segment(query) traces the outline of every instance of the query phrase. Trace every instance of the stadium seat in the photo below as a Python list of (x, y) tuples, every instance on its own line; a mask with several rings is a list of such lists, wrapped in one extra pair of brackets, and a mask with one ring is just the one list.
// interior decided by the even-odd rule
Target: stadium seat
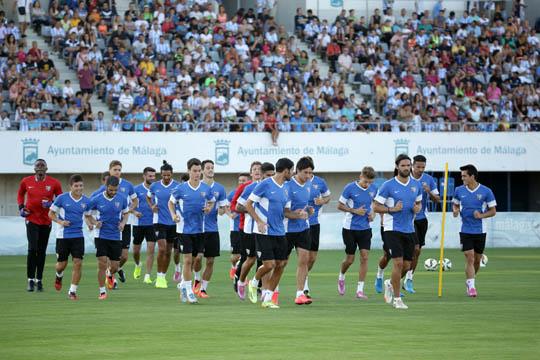
[(371, 99), (371, 98), (373, 95), (371, 87), (369, 84), (361, 84), (360, 87), (360, 94), (365, 98)]

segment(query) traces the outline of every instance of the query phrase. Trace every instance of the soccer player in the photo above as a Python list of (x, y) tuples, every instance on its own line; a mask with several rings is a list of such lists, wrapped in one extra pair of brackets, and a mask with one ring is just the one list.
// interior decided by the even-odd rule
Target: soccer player
[(385, 280), (385, 301), (390, 304), (393, 297), (393, 307), (397, 309), (407, 309), (400, 296), (400, 279), (410, 267), (414, 251), (414, 217), (421, 209), (422, 191), (421, 184), (410, 177), (411, 169), (411, 160), (407, 155), (401, 154), (394, 160), (398, 175), (382, 184), (376, 196), (373, 206), (374, 211), (384, 215), (384, 241), (393, 262), (393, 267), (391, 280)]
[[(207, 288), (212, 276), (213, 272), (215, 257), (220, 256), (220, 241), (218, 229), (217, 216), (225, 214), (227, 206), (227, 197), (225, 189), (222, 185), (214, 180), (214, 162), (211, 160), (204, 160), (202, 164), (203, 182), (209, 186), (215, 199), (215, 204), (209, 213), (204, 216), (203, 231), (204, 254), (198, 254), (193, 263), (193, 269), (195, 277), (194, 292), (199, 297), (204, 298), (208, 298)], [(200, 276), (200, 271), (202, 267), (202, 255), (206, 258), (205, 268), (202, 277), (202, 283)]]
[(416, 216), (414, 221), (415, 235), (415, 250), (410, 270), (406, 274), (403, 288), (410, 293), (415, 293), (413, 282), (413, 278), (421, 252), (422, 247), (425, 245), (425, 239), (428, 228), (427, 207), (428, 199), (436, 203), (440, 202), (440, 198), (436, 183), (433, 177), (425, 173), (425, 169), (427, 160), (425, 156), (421, 155), (413, 156), (413, 163), (411, 177), (416, 180), (419, 181), (422, 186), (422, 209)]
[(141, 277), (142, 268), (140, 261), (141, 243), (146, 239), (146, 271), (143, 282), (147, 284), (152, 284), (151, 274), (154, 260), (154, 255), (156, 239), (156, 234), (153, 227), (153, 222), (154, 212), (146, 200), (151, 185), (155, 182), (156, 176), (156, 170), (151, 167), (145, 167), (143, 171), (143, 182), (133, 188), (138, 199), (138, 206), (135, 210), (141, 215), (136, 217), (133, 226), (133, 257), (135, 265), (133, 276), (135, 280)]
[(173, 191), (175, 190), (179, 183), (173, 179), (173, 167), (164, 160), (160, 169), (161, 177), (161, 181), (152, 183), (147, 194), (148, 203), (154, 213), (153, 223), (158, 245), (157, 270), (157, 274), (155, 288), (168, 288), (166, 277), (166, 273), (170, 263), (173, 246), (177, 240), (176, 225), (169, 211), (169, 200)]
[[(201, 181), (201, 160), (193, 158), (188, 161), (187, 166), (189, 176), (189, 180), (179, 185), (171, 194), (168, 207), (171, 216), (175, 223), (179, 224), (176, 228), (180, 235), (180, 240), (181, 250), (184, 255), (183, 277), (178, 287), (180, 291), (181, 302), (197, 303), (198, 302), (192, 288), (192, 268), (193, 258), (204, 251), (203, 229), (204, 215), (209, 213), (214, 205), (215, 199), (209, 186)], [(179, 204), (179, 212), (176, 212), (175, 204)]]
[(341, 265), (338, 281), (338, 292), (341, 296), (345, 294), (345, 274), (349, 267), (354, 263), (355, 254), (358, 247), (360, 254), (360, 264), (358, 281), (356, 295), (357, 299), (368, 300), (364, 292), (364, 285), (368, 267), (368, 258), (371, 244), (372, 232), (370, 224), (374, 217), (372, 209), (372, 203), (377, 193), (377, 189), (373, 182), (375, 178), (375, 170), (371, 167), (367, 166), (362, 169), (359, 179), (346, 185), (339, 199), (338, 210), (345, 212), (342, 233), (346, 256)]
[[(307, 205), (313, 209), (313, 214), (309, 217), (310, 231), (309, 230), (310, 238), (310, 244), (308, 264), (308, 274), (312, 269), (316, 261), (319, 249), (320, 227), (320, 215), (322, 212), (322, 207), (330, 201), (331, 197), (331, 193), (325, 180), (319, 176), (313, 175), (311, 179), (310, 200)], [(311, 297), (310, 294), (308, 275), (304, 285), (304, 293), (307, 297)]]
[(27, 269), (27, 276), (28, 280), (27, 291), (32, 292), (36, 287), (38, 292), (43, 291), (43, 271), (45, 263), (47, 246), (51, 229), (51, 220), (48, 215), (49, 209), (53, 202), (54, 198), (62, 193), (61, 183), (56, 179), (47, 175), (47, 165), (46, 161), (42, 159), (37, 159), (34, 164), (34, 170), (35, 174), (22, 179), (17, 194), (17, 200), (20, 216), (25, 218), (27, 238), (28, 242)]
[(280, 158), (276, 164), (276, 174), (272, 177), (264, 180), (256, 186), (246, 202), (246, 209), (255, 222), (254, 230), (256, 234), (256, 246), (263, 264), (258, 269), (253, 279), (248, 286), (248, 292), (251, 303), (257, 303), (257, 286), (262, 277), (272, 271), (266, 292), (263, 296), (262, 307), (276, 309), (280, 307), (272, 301), (273, 293), (279, 282), (286, 263), (288, 248), (285, 232), (284, 222), (285, 208), (290, 209), (290, 202), (285, 182), (291, 179), (294, 164), (289, 158)]
[(73, 266), (71, 284), (68, 293), (68, 298), (72, 300), (78, 300), (77, 290), (81, 277), (82, 262), (85, 249), (85, 243), (83, 233), (83, 218), (90, 201), (83, 193), (84, 186), (82, 176), (77, 174), (71, 176), (69, 180), (70, 188), (70, 192), (64, 193), (58, 196), (55, 200), (49, 211), (49, 218), (59, 225), (56, 232), (56, 249), (57, 257), (55, 287), (57, 291), (61, 291), (64, 271), (67, 266), (67, 262), (70, 255), (72, 256)]
[[(173, 275), (173, 281), (177, 282), (177, 283), (181, 281), (182, 273), (182, 266), (181, 261), (180, 246), (179, 231), (181, 228), (180, 224), (176, 224), (176, 228), (177, 238), (173, 248), (174, 251), (173, 260), (175, 264), (175, 271)], [(189, 178), (189, 174), (183, 173), (180, 177), (180, 183), (188, 182)], [(180, 210), (177, 203), (176, 207), (176, 211), (180, 214)]]
[[(241, 266), (237, 284), (237, 294), (241, 300), (245, 300), (245, 293), (246, 279), (251, 269), (255, 263), (257, 256), (255, 240), (255, 236), (253, 232), (254, 223), (252, 217), (248, 214), (245, 206), (249, 197), (260, 181), (255, 181), (246, 186), (241, 195), (237, 200), (236, 210), (244, 214), (245, 218), (243, 226), (243, 230), (244, 240), (243, 244), (245, 253), (245, 259)], [(273, 164), (266, 162), (259, 166), (264, 180), (275, 175), (275, 168)], [(266, 282), (267, 278), (262, 278), (263, 282)]]
[(90, 199), (97, 195), (101, 194), (104, 191), (106, 182), (109, 176), (110, 176), (109, 171), (106, 171), (101, 174), (101, 186), (90, 195)]
[[(239, 228), (240, 218), (238, 213), (231, 211), (230, 204), (234, 196), (236, 188), (229, 192), (227, 199), (228, 203), (227, 214), (230, 219), (230, 237), (231, 257), (230, 255), (231, 268), (229, 272), (229, 276), (232, 281), (235, 276), (236, 270), (236, 266), (240, 259), (241, 253), (241, 241)], [(249, 173), (241, 173), (238, 177), (238, 187), (248, 181), (249, 177)]]
[(470, 164), (460, 167), (463, 185), (456, 188), (453, 197), (453, 217), (461, 216), (462, 223), (460, 235), (460, 241), (466, 262), (465, 270), (467, 295), (470, 297), (476, 297), (477, 293), (475, 282), (475, 277), (479, 270), (480, 264), (485, 247), (486, 237), (486, 229), (487, 225), (485, 219), (492, 217), (496, 215), (496, 200), (492, 190), (478, 182), (478, 171), (475, 166)]
[[(113, 275), (119, 269), (119, 263), (122, 251), (122, 232), (128, 220), (130, 210), (129, 210), (127, 197), (118, 193), (120, 183), (120, 179), (115, 176), (111, 176), (107, 179), (105, 191), (91, 199), (85, 215), (87, 222), (96, 228), (95, 236), (96, 256), (98, 260), (98, 269), (99, 299), (103, 300), (107, 298), (107, 293), (105, 285), (106, 279), (109, 290), (114, 287)], [(109, 274), (106, 278), (107, 266), (109, 260)], [(93, 216), (94, 211), (97, 215), (97, 220)]]

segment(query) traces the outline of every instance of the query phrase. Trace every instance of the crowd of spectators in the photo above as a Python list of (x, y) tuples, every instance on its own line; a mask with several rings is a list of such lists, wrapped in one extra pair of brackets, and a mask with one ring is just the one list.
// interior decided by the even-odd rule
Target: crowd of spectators
[[(389, 1), (383, 10), (376, 9), (368, 18), (356, 15), (354, 10), (343, 10), (334, 20), (320, 19), (309, 9), (305, 15), (298, 9), (295, 18), (295, 35), (288, 34), (275, 20), (275, 0), (257, 0), (255, 9), (240, 9), (231, 17), (218, 2), (205, 0), (161, 0), (133, 2), (124, 14), (118, 14), (113, 0), (52, 0), (47, 11), (41, 9), (37, 0), (31, 9), (32, 25), (50, 41), (51, 46), (78, 75), (81, 91), (74, 92), (72, 83), (60, 84), (54, 64), (35, 44), (27, 44), (17, 26), (0, 14), (0, 41), (3, 45), (0, 80), (8, 95), (4, 102), (0, 128), (7, 128), (9, 109), (14, 112), (13, 123), (23, 130), (71, 128), (81, 122), (77, 128), (120, 131), (270, 131), (275, 143), (280, 131), (539, 131), (540, 111), (540, 70), (538, 37), (527, 22), (498, 8), (472, 9), (459, 17), (445, 10), (442, 0), (432, 10), (424, 9), (411, 13), (402, 8), (396, 16)], [(101, 98), (116, 113), (111, 122), (105, 121), (102, 114), (93, 114), (88, 101), (91, 95)], [(330, 66), (329, 76), (322, 77), (319, 60), (309, 57), (302, 44), (306, 44)], [(349, 84), (355, 90), (346, 95)]]

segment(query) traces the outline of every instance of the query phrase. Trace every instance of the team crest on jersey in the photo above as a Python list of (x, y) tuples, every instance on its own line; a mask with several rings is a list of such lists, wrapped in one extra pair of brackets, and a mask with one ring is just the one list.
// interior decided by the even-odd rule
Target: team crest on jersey
[(480, 194), (475, 195), (477, 196), (477, 198), (479, 201), (482, 200), (482, 195)]
[(314, 189), (318, 189), (319, 185), (318, 184), (314, 184), (312, 185)]
[(217, 191), (215, 192), (214, 193), (215, 198), (216, 196), (216, 200), (219, 196), (219, 192)]
[(122, 192), (126, 192), (126, 189), (124, 188), (120, 188), (121, 193)]
[(115, 207), (118, 208), (120, 207), (120, 202), (115, 202)]
[(375, 192), (369, 192), (370, 197), (373, 198), (375, 197)]
[(86, 208), (86, 204), (81, 204), (81, 207), (84, 211)]
[(290, 196), (289, 195), (288, 192), (289, 191), (285, 189), (284, 192), (286, 197)]
[(206, 192), (200, 192), (201, 196), (201, 197), (205, 197), (206, 196)]
[(45, 187), (46, 191), (51, 191), (51, 186), (48, 185)]
[(411, 186), (411, 192), (415, 193), (416, 191), (417, 193), (417, 188), (413, 186), (412, 188)]

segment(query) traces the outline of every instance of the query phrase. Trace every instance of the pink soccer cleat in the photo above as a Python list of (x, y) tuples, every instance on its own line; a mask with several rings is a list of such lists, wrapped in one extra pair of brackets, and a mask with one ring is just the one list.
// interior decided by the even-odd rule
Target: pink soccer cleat
[(343, 296), (345, 293), (345, 280), (339, 280), (338, 278), (338, 291), (339, 295)]
[(473, 298), (477, 297), (477, 290), (474, 288), (469, 288), (467, 292), (467, 294), (469, 297), (473, 297)]
[(246, 286), (247, 285), (238, 283), (237, 288), (237, 294), (240, 299), (241, 300), (245, 300), (245, 292)]
[(369, 298), (364, 294), (365, 293), (361, 291), (357, 291), (356, 296), (357, 299), (366, 300)]
[(179, 281), (180, 283), (181, 277), (181, 272), (177, 271), (175, 271), (173, 277), (173, 281), (178, 283)]

